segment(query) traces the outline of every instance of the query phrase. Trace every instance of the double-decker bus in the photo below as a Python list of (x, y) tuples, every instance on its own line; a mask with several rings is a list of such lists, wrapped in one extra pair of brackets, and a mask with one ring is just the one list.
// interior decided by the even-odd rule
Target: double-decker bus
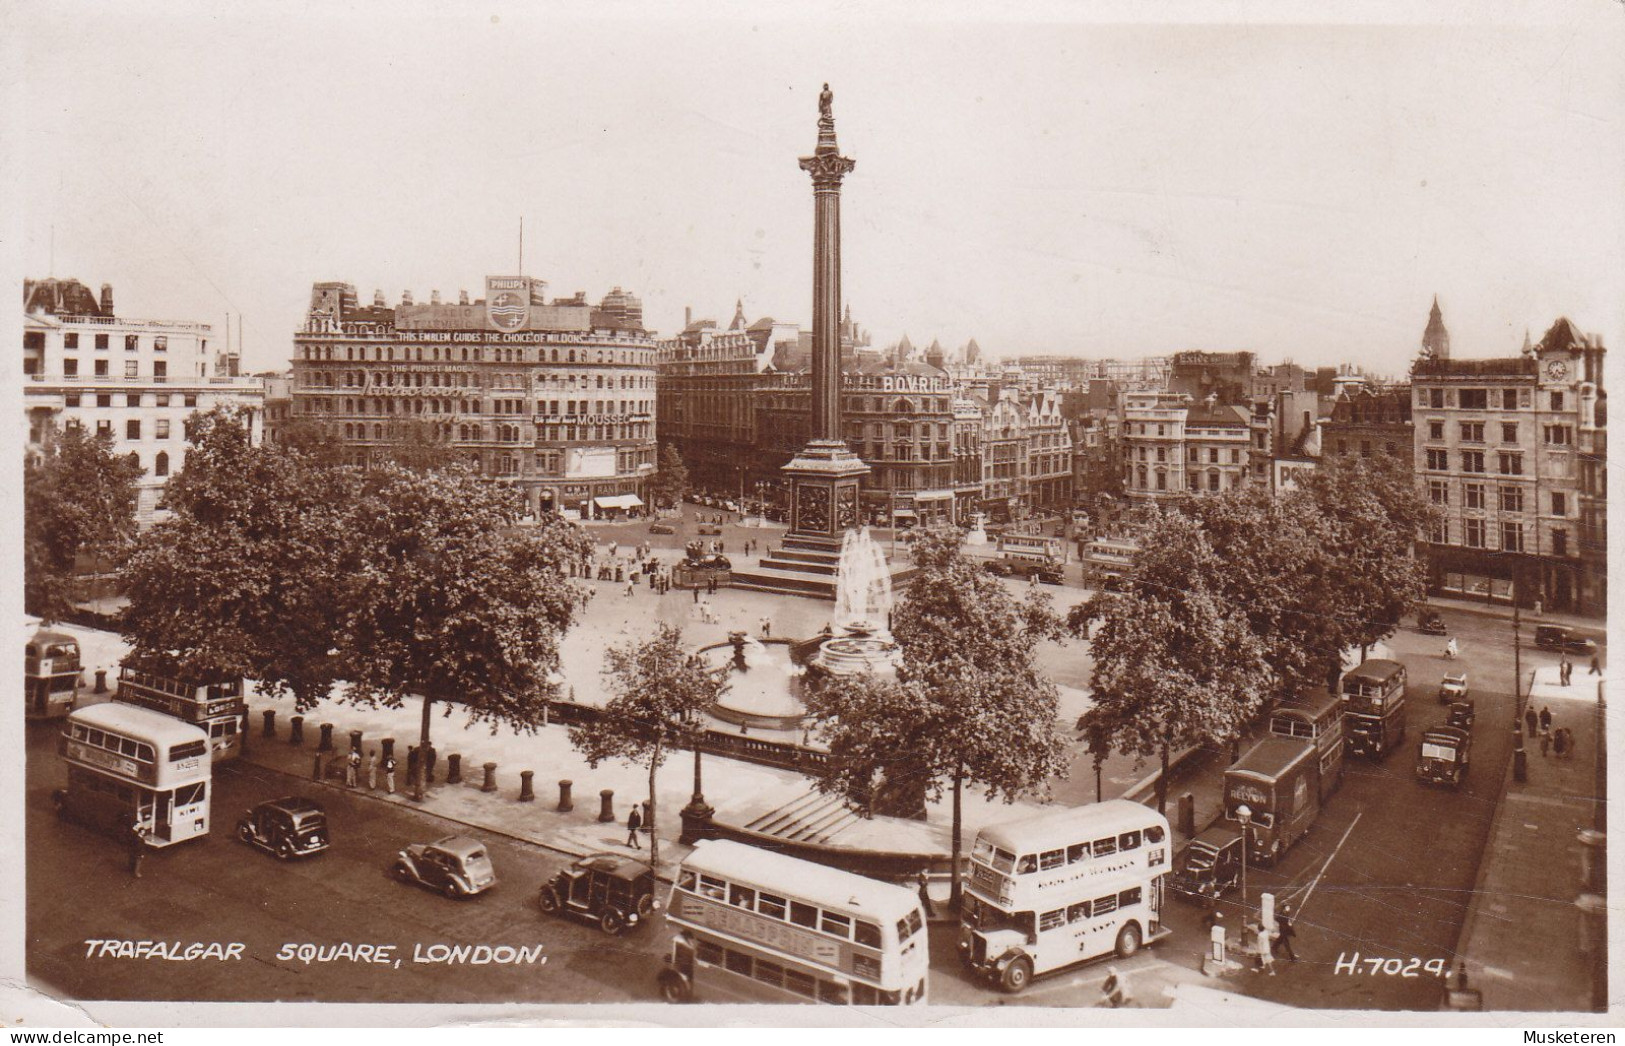
[(242, 743), (241, 733), (247, 709), (241, 678), (210, 681), (174, 678), (143, 671), (126, 665), (121, 667), (115, 700), (165, 714), (200, 728), (208, 735), (214, 763), (233, 760), (240, 755)]
[(1271, 713), (1268, 729), (1272, 735), (1311, 742), (1317, 750), (1319, 768), (1318, 797), (1323, 804), (1340, 785), (1345, 744), (1343, 725), (1344, 707), (1340, 698), (1327, 691), (1315, 690), (1284, 702)]
[(1107, 955), (1132, 956), (1142, 945), (1168, 935), (1161, 919), (1165, 882), (1172, 868), (1168, 821), (1154, 810), (1128, 800), (1113, 800), (980, 829), (974, 845), (958, 943), (962, 963), (1012, 993), (1022, 991), (1034, 976)]
[(198, 728), (157, 712), (118, 703), (104, 703), (77, 710), (67, 717), (59, 742), (59, 754), (67, 765), (68, 786), (54, 794), (60, 815), (100, 829), (126, 834), (137, 823), (147, 832), (149, 845), (161, 847), (203, 836), (208, 832), (211, 763), (207, 736)]
[(1406, 734), (1406, 670), (1401, 663), (1385, 659), (1369, 659), (1343, 676), (1341, 694), (1345, 712), (1345, 728), (1350, 753), (1380, 760), (1402, 743)]
[(70, 635), (41, 628), (25, 644), (24, 686), (25, 716), (32, 719), (56, 718), (69, 714), (76, 705), (79, 696), (82, 665), (80, 648), (77, 640)]
[(775, 1003), (810, 1002), (857, 1005), (924, 1004), (929, 956), (923, 910), (914, 890), (728, 840), (701, 841), (680, 868), (667, 907), (667, 923), (678, 930), (659, 980), (663, 997), (672, 1002), (725, 1000)]

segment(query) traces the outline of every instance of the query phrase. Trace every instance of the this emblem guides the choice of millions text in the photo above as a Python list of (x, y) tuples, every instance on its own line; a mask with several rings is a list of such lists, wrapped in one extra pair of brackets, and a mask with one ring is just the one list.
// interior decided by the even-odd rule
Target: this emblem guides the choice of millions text
[(527, 325), (530, 299), (528, 281), (521, 277), (488, 277), (486, 281), (486, 310), (488, 320), (493, 327), (506, 331), (517, 331)]

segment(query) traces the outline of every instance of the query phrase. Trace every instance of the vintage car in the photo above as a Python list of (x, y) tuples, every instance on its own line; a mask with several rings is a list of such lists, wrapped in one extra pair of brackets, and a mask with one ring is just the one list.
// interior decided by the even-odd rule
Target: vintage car
[(649, 525), (648, 531), (652, 534), (665, 535), (673, 535), (677, 533), (676, 528), (673, 524), (662, 522), (654, 522)]
[(991, 559), (985, 561), (983, 565), (986, 571), (1000, 577), (1015, 577), (1017, 572), (1016, 564), (1004, 559)]
[(247, 811), (236, 827), (237, 837), (243, 842), (274, 854), (281, 860), (313, 855), (329, 848), (330, 838), (326, 815), (322, 806), (304, 797), (290, 796), (260, 803)]
[(1597, 645), (1594, 640), (1577, 635), (1574, 630), (1566, 626), (1546, 625), (1537, 625), (1535, 631), (1534, 642), (1537, 647), (1547, 649), (1590, 656), (1597, 652)]
[(1446, 725), (1471, 731), (1475, 718), (1475, 709), (1474, 702), (1469, 699), (1452, 703), (1448, 709)]
[(1471, 733), (1458, 727), (1444, 726), (1426, 731), (1419, 743), (1416, 771), (1418, 777), (1424, 784), (1440, 784), (1459, 789), (1467, 773), (1470, 761)]
[(1173, 891), (1190, 899), (1221, 898), (1226, 890), (1233, 888), (1239, 882), (1242, 860), (1242, 836), (1239, 831), (1220, 823), (1209, 827), (1188, 842), (1176, 857), (1171, 885)]
[(465, 836), (449, 836), (428, 844), (411, 844), (399, 852), (393, 871), (402, 882), (414, 883), (439, 891), (451, 898), (471, 896), (491, 888), (497, 881), (484, 844)]
[(546, 914), (565, 914), (597, 924), (603, 932), (614, 936), (646, 924), (654, 905), (655, 880), (651, 866), (627, 856), (598, 852), (577, 860), (543, 884), (539, 892), (538, 906)]
[(719, 525), (708, 523), (698, 525), (697, 531), (699, 534), (709, 536), (720, 536), (723, 532), (722, 527)]
[(1418, 613), (1418, 628), (1422, 633), (1430, 635), (1446, 635), (1446, 628), (1442, 617), (1436, 610), (1426, 609)]
[(1467, 699), (1468, 693), (1468, 679), (1465, 673), (1445, 674), (1442, 680), (1438, 692), (1438, 699), (1440, 704), (1449, 704)]

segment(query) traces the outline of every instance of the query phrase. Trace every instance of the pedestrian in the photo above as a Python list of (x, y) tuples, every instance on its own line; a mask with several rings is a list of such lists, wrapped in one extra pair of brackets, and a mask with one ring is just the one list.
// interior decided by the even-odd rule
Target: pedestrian
[(1533, 612), (1534, 616), (1538, 618), (1542, 616), (1543, 608), (1543, 602), (1538, 599), (1534, 601)]
[(627, 819), (628, 835), (626, 845), (635, 849), (642, 849), (638, 834), (642, 827), (642, 818), (638, 805), (634, 803)]
[(1560, 677), (1561, 685), (1567, 686), (1570, 685), (1572, 670), (1572, 662), (1564, 655), (1561, 660), (1560, 669)]
[(1445, 652), (1446, 659), (1455, 660), (1458, 655), (1458, 645), (1456, 639), (1453, 637), (1447, 641)]
[(771, 631), (772, 625), (770, 616), (763, 616), (761, 623), (762, 634), (764, 638), (771, 637)]
[(1569, 746), (1570, 733), (1567, 727), (1557, 729), (1553, 735), (1553, 747), (1556, 756), (1561, 759), (1567, 757), (1570, 751)]
[(635, 584), (634, 577), (629, 574), (626, 579), (625, 592), (625, 596), (630, 598), (634, 595)]
[(1460, 961), (1455, 969), (1446, 972), (1444, 979), (1446, 991), (1465, 991), (1468, 987), (1468, 977), (1464, 961)]
[(1539, 714), (1539, 723), (1540, 729), (1543, 734), (1549, 733), (1551, 729), (1553, 718), (1548, 706), (1544, 706)]
[(1257, 972), (1267, 972), (1270, 976), (1274, 975), (1272, 936), (1266, 926), (1258, 922), (1254, 927), (1257, 959), (1258, 961)]
[(395, 778), (397, 762), (391, 753), (383, 759), (383, 766), (385, 777), (386, 792), (391, 795), (395, 793)]
[(1598, 655), (1593, 655), (1590, 660), (1590, 667), (1587, 675), (1601, 675), (1600, 660)]
[(359, 750), (352, 749), (346, 759), (345, 780), (346, 787), (353, 789), (357, 787), (359, 770), (362, 759)]
[(1537, 715), (1532, 706), (1526, 709), (1524, 720), (1528, 737), (1533, 738), (1538, 733)]
[(376, 750), (369, 750), (367, 761), (367, 771), (368, 789), (375, 791), (377, 787), (377, 771), (378, 767)]
[(929, 879), (926, 870), (921, 870), (917, 876), (918, 896), (927, 919), (935, 918), (936, 911), (928, 890)]
[(713, 575), (708, 578), (707, 587), (707, 591), (708, 595), (714, 595), (717, 591), (717, 582), (716, 577)]
[(132, 822), (128, 838), (129, 856), (129, 870), (132, 877), (137, 879), (141, 878), (141, 866), (149, 847), (148, 833), (143, 823), (138, 819)]
[(699, 587), (695, 586), (692, 590), (693, 602), (697, 605), (700, 601)]
[(1543, 730), (1540, 738), (1541, 750), (1543, 757), (1548, 756), (1553, 740), (1553, 734), (1548, 730)]
[(1292, 909), (1290, 905), (1284, 904), (1278, 909), (1276, 917), (1277, 932), (1275, 940), (1276, 946), (1284, 947), (1288, 960), (1296, 963), (1297, 959), (1292, 943), (1295, 933), (1292, 923)]

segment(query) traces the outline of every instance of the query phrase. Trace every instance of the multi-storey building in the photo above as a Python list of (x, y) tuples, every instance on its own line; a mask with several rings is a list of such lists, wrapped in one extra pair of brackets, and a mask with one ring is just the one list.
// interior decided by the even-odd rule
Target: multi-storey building
[(1431, 584), (1436, 591), (1490, 600), (1603, 613), (1606, 599), (1606, 555), (1599, 523), (1606, 508), (1601, 463), (1594, 455), (1605, 440), (1602, 379), (1604, 349), (1600, 337), (1580, 333), (1567, 319), (1559, 319), (1531, 352), (1508, 358), (1456, 359), (1436, 349), (1416, 361), (1412, 371), (1414, 447), (1419, 487), (1443, 515), (1431, 537)]
[(1346, 384), (1333, 403), (1330, 417), (1324, 426), (1321, 449), (1326, 457), (1371, 457), (1379, 455), (1398, 456), (1410, 460), (1413, 455), (1414, 437), (1411, 388), (1407, 385), (1373, 387), (1363, 384)]
[(281, 441), (292, 420), (292, 373), (288, 372), (267, 372), (257, 375), (265, 388), (264, 438), (271, 443)]
[(436, 291), (428, 304), (415, 304), (409, 291), (393, 309), (378, 292), (371, 307), (360, 307), (353, 284), (315, 283), (306, 324), (294, 337), (292, 418), (317, 422), (357, 460), (364, 460), (414, 431), (426, 433), (465, 454), (485, 475), (523, 489), (530, 511), (592, 515), (639, 507), (655, 467), (655, 408), (656, 342), (643, 327), (638, 300), (617, 287), (594, 309), (582, 294), (547, 303), (544, 281), (521, 277), (487, 277), (485, 298), (470, 302), (464, 291), (456, 304), (442, 303)]
[(1064, 414), (1060, 393), (1053, 391), (1045, 391), (1032, 394), (1026, 398), (1027, 496), (1031, 508), (1039, 513), (1065, 510), (1071, 507), (1073, 488), (1072, 434)]
[(103, 284), (99, 298), (78, 280), (25, 280), (24, 353), (24, 398), (31, 447), (43, 447), (55, 427), (77, 426), (111, 436), (115, 453), (131, 455), (146, 471), (138, 483), (137, 520), (143, 527), (156, 519), (166, 478), (183, 468), (187, 450), (185, 422), (193, 412), (231, 404), (247, 408), (252, 439), (261, 439), (264, 390), (258, 378), (237, 376), (238, 357), (210, 344), (212, 333), (209, 323), (134, 319), (115, 315), (111, 285)]
[(1251, 466), (1251, 418), (1247, 410), (1237, 406), (1219, 404), (1214, 394), (1200, 404), (1192, 404), (1188, 396), (1177, 392), (1153, 391), (1124, 393), (1123, 441), (1125, 492), (1133, 503), (1156, 502), (1193, 493), (1215, 493), (1239, 488), (1247, 482)]
[(1204, 401), (1212, 395), (1220, 405), (1244, 404), (1251, 398), (1255, 382), (1255, 355), (1250, 352), (1220, 352), (1186, 351), (1173, 355), (1166, 386), (1169, 391), (1188, 395), (1193, 402)]

